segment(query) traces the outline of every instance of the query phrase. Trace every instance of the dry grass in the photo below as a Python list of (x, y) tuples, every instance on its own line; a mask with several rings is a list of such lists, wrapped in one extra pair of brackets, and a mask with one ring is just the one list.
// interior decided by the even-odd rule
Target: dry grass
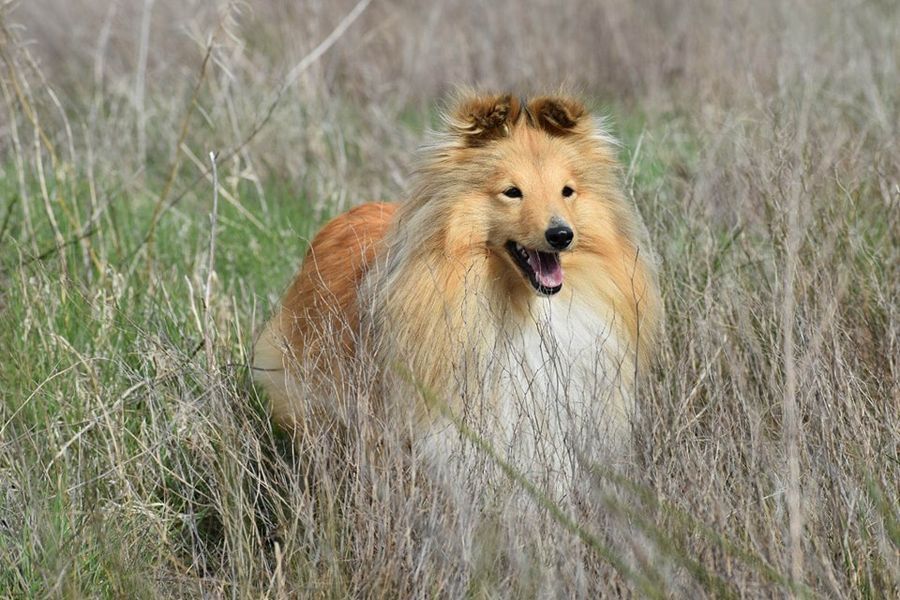
[[(650, 595), (896, 597), (900, 592), (900, 208), (900, 13), (895, 2), (649, 0), (637, 3), (549, 2), (372, 2), (316, 61), (302, 61), (355, 6), (351, 3), (77, 2), (34, 0), (3, 8), (0, 47), (0, 170), (0, 596), (545, 596)], [(531, 496), (532, 506), (487, 492), (477, 511), (463, 509), (398, 454), (384, 472), (359, 476), (352, 451), (323, 435), (295, 451), (267, 422), (245, 368), (252, 337), (296, 266), (307, 238), (327, 216), (365, 199), (402, 197), (413, 149), (433, 119), (435, 103), (459, 83), (532, 92), (564, 83), (581, 89), (611, 114), (624, 144), (625, 182), (643, 214), (662, 259), (668, 334), (652, 379), (641, 383), (640, 464), (626, 473), (597, 470), (596, 492), (580, 509), (562, 513), (513, 472), (508, 486)], [(216, 239), (210, 244), (211, 150), (219, 151)]]

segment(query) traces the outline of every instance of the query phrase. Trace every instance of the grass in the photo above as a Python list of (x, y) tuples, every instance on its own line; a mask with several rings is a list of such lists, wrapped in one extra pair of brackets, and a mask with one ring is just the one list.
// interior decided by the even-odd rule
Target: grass
[[(427, 8), (375, 2), (283, 95), (268, 120), (262, 118), (286, 72), (333, 30), (353, 6), (216, 5), (212, 11), (159, 0), (150, 9), (87, 2), (75, 12), (63, 1), (43, 0), (3, 9), (0, 87), (0, 582), (1, 597), (571, 596), (892, 597), (900, 594), (900, 394), (897, 351), (900, 334), (900, 190), (897, 8), (890, 2), (868, 2), (851, 9), (823, 0), (795, 4), (646, 2), (615, 8), (575, 2), (552, 12), (498, 7), (504, 18), (464, 0)], [(401, 197), (413, 156), (450, 85), (464, 83), (535, 91), (558, 86), (561, 72), (610, 114), (622, 147), (623, 184), (640, 209), (660, 257), (667, 333), (651, 377), (642, 383), (637, 465), (621, 473), (597, 465), (592, 495), (581, 506), (556, 507), (514, 469), (499, 490), (485, 491), (478, 512), (466, 512), (396, 451), (383, 472), (360, 475), (350, 449), (324, 434), (297, 446), (271, 427), (246, 367), (252, 340), (305, 251), (306, 241), (327, 218), (362, 200)], [(219, 204), (213, 274), (208, 273), (212, 186), (206, 154), (218, 149)], [(144, 17), (152, 40), (145, 65), (137, 57)], [(794, 447), (799, 476), (792, 479), (788, 456)]]

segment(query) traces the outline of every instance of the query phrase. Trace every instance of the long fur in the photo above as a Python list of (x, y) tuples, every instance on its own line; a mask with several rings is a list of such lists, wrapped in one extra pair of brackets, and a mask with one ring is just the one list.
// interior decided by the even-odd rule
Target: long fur
[[(283, 426), (295, 428), (324, 411), (322, 389), (340, 389), (363, 349), (374, 362), (380, 383), (377, 394), (382, 408), (410, 415), (420, 444), (435, 454), (450, 454), (458, 446), (453, 428), (408, 384), (410, 380), (430, 391), (442, 405), (474, 427), (521, 465), (544, 464), (543, 472), (564, 469), (592, 446), (621, 447), (627, 444), (629, 419), (635, 414), (634, 380), (647, 367), (662, 316), (652, 253), (638, 215), (621, 191), (613, 139), (577, 99), (543, 96), (525, 102), (509, 95), (467, 94), (446, 114), (444, 130), (422, 151), (410, 194), (402, 204), (364, 204), (334, 219), (316, 236), (300, 271), (256, 345), (257, 377), (270, 393), (274, 418)], [(542, 246), (549, 218), (563, 218), (576, 231), (572, 249), (562, 253), (563, 289), (551, 298), (537, 295), (502, 247), (509, 238), (535, 248)], [(501, 194), (512, 183), (522, 188), (525, 197), (516, 202)], [(564, 182), (578, 191), (571, 199), (559, 195)]]

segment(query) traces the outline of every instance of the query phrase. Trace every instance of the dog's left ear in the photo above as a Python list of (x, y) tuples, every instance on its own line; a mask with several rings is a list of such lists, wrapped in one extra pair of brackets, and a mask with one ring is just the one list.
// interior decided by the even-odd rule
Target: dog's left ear
[(578, 101), (571, 98), (543, 96), (533, 99), (528, 106), (528, 111), (537, 126), (554, 135), (564, 136), (572, 133), (587, 114), (586, 108)]

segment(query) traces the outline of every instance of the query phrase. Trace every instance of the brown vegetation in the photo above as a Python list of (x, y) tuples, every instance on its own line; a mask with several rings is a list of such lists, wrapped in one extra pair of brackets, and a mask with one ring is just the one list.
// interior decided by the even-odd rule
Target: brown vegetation
[[(394, 1), (320, 3), (30, 0), (2, 8), (0, 152), (0, 596), (233, 596), (549, 596), (648, 595), (896, 597), (900, 592), (900, 360), (900, 92), (900, 8), (890, 0), (555, 2)], [(641, 211), (661, 259), (667, 335), (652, 376), (640, 383), (639, 465), (625, 474), (598, 467), (596, 485), (579, 510), (562, 513), (515, 471), (508, 482), (529, 503), (503, 503), (503, 493), (486, 494), (478, 512), (456, 511), (454, 499), (423, 481), (400, 454), (386, 473), (357, 474), (352, 451), (323, 432), (295, 454), (254, 406), (245, 353), (304, 252), (304, 242), (326, 217), (366, 199), (402, 197), (412, 170), (408, 162), (433, 118), (432, 106), (460, 83), (535, 94), (564, 83), (596, 99), (623, 141), (624, 184)], [(208, 217), (215, 179), (220, 196), (214, 258)], [(206, 155), (219, 150), (216, 179)]]

